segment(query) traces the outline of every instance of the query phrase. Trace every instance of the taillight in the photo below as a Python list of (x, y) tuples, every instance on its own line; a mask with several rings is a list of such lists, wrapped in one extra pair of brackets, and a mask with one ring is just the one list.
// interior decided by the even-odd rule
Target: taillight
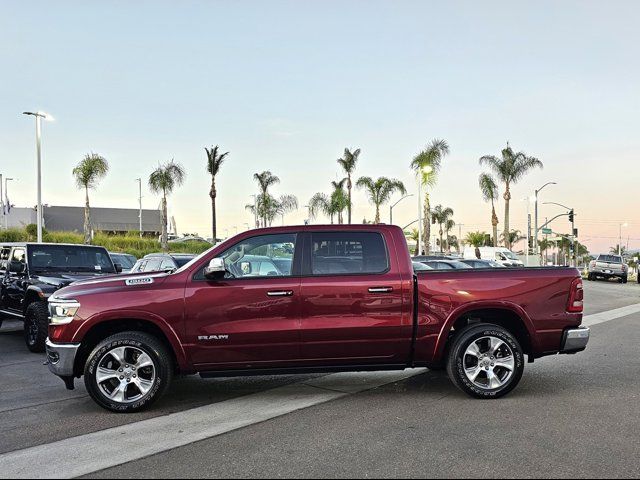
[(579, 313), (583, 312), (583, 302), (584, 298), (583, 283), (581, 278), (577, 278), (573, 280), (571, 285), (569, 299), (567, 307), (567, 311), (571, 313)]

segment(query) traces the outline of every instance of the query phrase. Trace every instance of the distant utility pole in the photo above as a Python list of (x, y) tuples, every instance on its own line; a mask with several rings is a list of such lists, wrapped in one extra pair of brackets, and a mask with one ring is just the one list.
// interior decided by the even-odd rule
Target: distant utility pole
[(142, 219), (142, 183), (141, 178), (137, 178), (136, 181), (138, 181), (139, 185), (139, 230), (140, 238), (144, 237), (143, 236)]

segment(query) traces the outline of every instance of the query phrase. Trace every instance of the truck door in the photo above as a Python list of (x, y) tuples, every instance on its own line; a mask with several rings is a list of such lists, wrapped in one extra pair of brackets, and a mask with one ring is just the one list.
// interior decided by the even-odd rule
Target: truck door
[(269, 234), (245, 238), (218, 256), (224, 260), (227, 271), (226, 277), (218, 281), (210, 281), (205, 278), (202, 269), (194, 275), (187, 285), (185, 297), (186, 319), (185, 326), (189, 352), (193, 363), (201, 370), (267, 368), (290, 367), (300, 360), (300, 283), (297, 234)]
[(395, 257), (395, 249), (391, 237), (386, 238), (381, 232), (350, 230), (346, 231), (309, 232), (306, 236), (302, 284), (302, 318), (301, 322), (302, 354), (308, 364), (336, 365), (371, 364), (403, 364), (409, 359), (412, 335), (412, 317), (410, 295), (412, 284), (411, 279), (402, 279)]
[(22, 312), (23, 303), (25, 294), (25, 290), (24, 281), (27, 274), (26, 269), (26, 251), (24, 247), (14, 247), (11, 253), (7, 267), (7, 272), (3, 279), (3, 306), (13, 311)]

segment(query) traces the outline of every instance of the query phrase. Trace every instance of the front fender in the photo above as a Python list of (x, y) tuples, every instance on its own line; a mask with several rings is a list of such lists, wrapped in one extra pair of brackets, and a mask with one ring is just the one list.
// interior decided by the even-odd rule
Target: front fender
[(89, 331), (98, 325), (106, 322), (118, 320), (127, 320), (149, 322), (159, 328), (165, 336), (170, 344), (174, 352), (181, 371), (187, 372), (193, 369), (188, 361), (185, 351), (178, 335), (174, 328), (163, 318), (153, 313), (147, 311), (130, 309), (131, 310), (118, 310), (101, 312), (87, 319), (75, 333), (72, 340), (73, 343), (81, 343)]

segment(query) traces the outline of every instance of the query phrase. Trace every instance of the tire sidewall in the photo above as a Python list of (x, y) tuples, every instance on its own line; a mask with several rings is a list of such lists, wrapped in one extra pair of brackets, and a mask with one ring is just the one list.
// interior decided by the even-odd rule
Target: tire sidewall
[[(521, 347), (513, 335), (501, 327), (492, 325), (487, 325), (472, 329), (467, 332), (463, 333), (460, 339), (455, 345), (451, 353), (450, 361), (451, 363), (450, 373), (454, 376), (454, 380), (457, 386), (467, 393), (477, 398), (488, 399), (499, 398), (509, 393), (517, 386), (521, 379), (523, 374), (525, 361), (523, 352)], [(479, 387), (474, 384), (467, 378), (464, 367), (464, 355), (469, 345), (473, 342), (483, 337), (489, 336), (495, 337), (505, 342), (513, 352), (515, 367), (513, 374), (507, 384), (495, 390), (486, 390)]]
[[(98, 345), (90, 355), (86, 363), (84, 374), (85, 385), (92, 398), (102, 407), (111, 411), (125, 413), (140, 411), (150, 406), (163, 392), (170, 377), (167, 366), (163, 362), (162, 353), (158, 351), (157, 346), (134, 335), (125, 335), (119, 334), (104, 341)], [(105, 396), (97, 383), (95, 375), (99, 362), (108, 351), (120, 347), (135, 347), (146, 353), (153, 361), (156, 373), (154, 383), (149, 392), (138, 401), (126, 404), (112, 401)]]
[[(34, 302), (29, 304), (25, 312), (24, 329), (24, 339), (28, 349), (34, 353), (41, 353), (45, 351), (45, 345), (48, 332), (48, 305), (41, 302)], [(35, 343), (31, 343), (29, 334), (30, 324), (35, 322), (38, 332), (36, 338)]]

